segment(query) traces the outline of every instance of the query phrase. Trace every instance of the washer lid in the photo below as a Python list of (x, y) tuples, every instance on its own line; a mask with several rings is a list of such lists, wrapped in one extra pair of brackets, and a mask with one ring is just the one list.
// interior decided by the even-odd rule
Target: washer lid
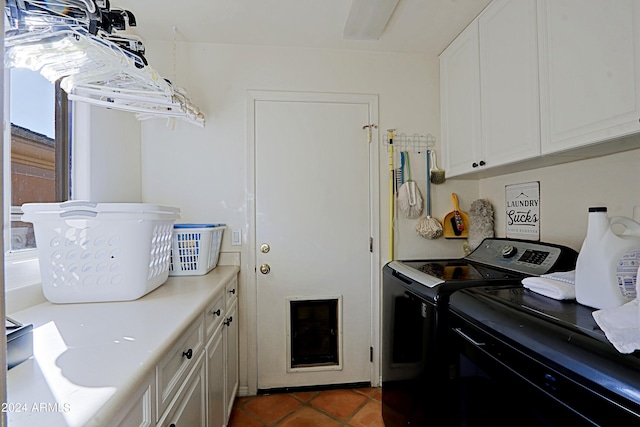
[[(508, 280), (514, 280), (518, 282), (524, 276), (520, 274), (472, 262), (462, 259), (456, 259), (452, 260), (433, 260), (411, 261), (394, 261), (401, 264), (405, 268), (418, 272), (420, 274), (415, 277), (405, 274), (406, 276), (422, 283), (423, 279), (431, 283), (438, 284), (444, 282), (477, 281)], [(425, 279), (426, 276), (431, 279)], [(393, 264), (390, 265), (394, 268)]]
[(389, 263), (389, 267), (401, 274), (423, 285), (431, 288), (439, 284), (444, 283), (443, 279), (417, 269), (412, 265), (417, 262), (413, 261), (402, 262), (404, 261), (393, 261)]

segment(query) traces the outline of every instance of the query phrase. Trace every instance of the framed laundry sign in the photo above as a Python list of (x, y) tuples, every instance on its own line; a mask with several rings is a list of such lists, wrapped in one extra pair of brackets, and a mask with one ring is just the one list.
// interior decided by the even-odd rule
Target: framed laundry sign
[(540, 190), (539, 181), (534, 182), (524, 183), (505, 186), (506, 194), (506, 237), (538, 241), (540, 240)]

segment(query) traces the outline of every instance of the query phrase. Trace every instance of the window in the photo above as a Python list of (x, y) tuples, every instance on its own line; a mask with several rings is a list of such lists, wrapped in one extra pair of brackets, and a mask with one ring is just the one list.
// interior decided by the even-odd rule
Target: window
[(14, 68), (5, 70), (5, 123), (11, 123), (6, 127), (4, 138), (4, 175), (3, 200), (5, 212), (4, 234), (5, 238), (5, 261), (9, 258), (19, 259), (34, 258), (35, 241), (32, 224), (20, 221), (22, 204), (30, 202), (49, 202), (64, 201), (69, 199), (70, 140), (69, 111), (66, 93), (57, 85), (52, 84), (35, 71)]

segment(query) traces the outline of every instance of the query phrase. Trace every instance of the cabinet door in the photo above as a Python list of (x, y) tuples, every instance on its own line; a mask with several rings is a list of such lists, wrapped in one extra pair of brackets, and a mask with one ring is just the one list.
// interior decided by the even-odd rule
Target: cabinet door
[(157, 401), (158, 418), (162, 415), (181, 387), (187, 375), (191, 370), (199, 355), (204, 352), (204, 347), (206, 343), (204, 336), (204, 325), (203, 316), (200, 316), (185, 332), (167, 352), (156, 368), (158, 403)]
[(206, 385), (205, 368), (203, 352), (200, 357), (194, 369), (187, 378), (177, 397), (172, 403), (165, 418), (158, 423), (159, 426), (166, 427), (206, 427)]
[(556, 152), (638, 132), (640, 128), (640, 0), (540, 0), (541, 98), (542, 154)]
[(151, 375), (136, 391), (128, 400), (128, 401), (118, 413), (115, 418), (106, 425), (110, 427), (150, 427), (155, 425), (155, 375)]
[(226, 379), (225, 383), (226, 419), (229, 419), (238, 387), (239, 374), (238, 369), (238, 333), (237, 298), (233, 303), (232, 307), (228, 311), (224, 332)]
[(226, 402), (225, 395), (225, 371), (224, 364), (225, 358), (223, 340), (223, 329), (225, 326), (221, 325), (213, 335), (206, 348), (207, 363), (206, 370), (207, 379), (208, 423), (208, 427), (224, 427), (226, 424), (226, 414), (225, 406)]
[(443, 152), (443, 163), (448, 176), (454, 176), (473, 170), (472, 165), (484, 156), (481, 150), (480, 83), (479, 66), (478, 21), (474, 20), (451, 44), (440, 56), (441, 100), (441, 113)]
[(479, 18), (481, 110), (483, 157), (475, 161), (479, 164), (482, 160), (484, 167), (497, 166), (531, 158), (540, 154), (539, 94), (538, 75), (537, 20), (536, 0), (495, 0), (483, 13)]

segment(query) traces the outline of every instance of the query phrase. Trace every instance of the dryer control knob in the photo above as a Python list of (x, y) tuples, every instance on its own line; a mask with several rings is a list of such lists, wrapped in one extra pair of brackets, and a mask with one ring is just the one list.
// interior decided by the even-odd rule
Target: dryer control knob
[(502, 248), (502, 254), (504, 258), (510, 258), (514, 256), (517, 252), (517, 248), (510, 245), (507, 245)]

